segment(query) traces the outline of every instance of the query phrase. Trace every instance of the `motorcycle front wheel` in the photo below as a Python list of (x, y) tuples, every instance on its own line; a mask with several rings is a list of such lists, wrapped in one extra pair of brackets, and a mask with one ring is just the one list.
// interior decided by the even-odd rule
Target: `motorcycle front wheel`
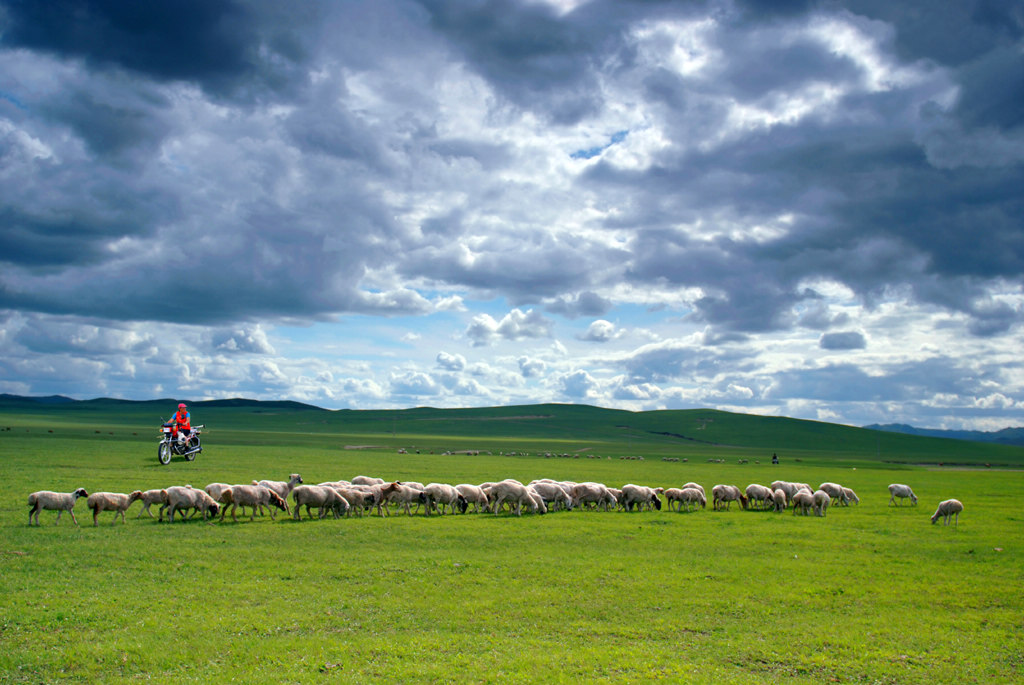
[(168, 465), (171, 461), (172, 452), (171, 445), (167, 442), (161, 442), (158, 446), (158, 458), (161, 464)]

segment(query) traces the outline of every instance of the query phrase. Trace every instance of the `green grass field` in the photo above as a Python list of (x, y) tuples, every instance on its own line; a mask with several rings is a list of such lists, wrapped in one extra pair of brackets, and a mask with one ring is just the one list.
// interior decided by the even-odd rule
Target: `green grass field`
[[(554, 406), (452, 411), (326, 412), (279, 405), (193, 405), (193, 414), (208, 427), (199, 459), (160, 467), (155, 456), (160, 404), (101, 402), (56, 407), (0, 406), (0, 472), (7, 495), (0, 503), (0, 682), (324, 682), (563, 682), (822, 683), (1024, 682), (1022, 449), (888, 434), (833, 425), (711, 412), (626, 412)], [(453, 483), (546, 477), (676, 487), (691, 479), (704, 484), (832, 480), (856, 489), (861, 505), (831, 508), (825, 519), (758, 512), (558, 512), (543, 516), (489, 515), (302, 520), (159, 523), (130, 508), (126, 526), (104, 513), (96, 529), (82, 500), (75, 509), (81, 526), (43, 511), (40, 528), (27, 526), (27, 495), (37, 489), (115, 491), (285, 477), (295, 470), (309, 483), (364, 475)], [(966, 504), (958, 527), (929, 524), (936, 503), (953, 496)], [(890, 508), (886, 486), (893, 481), (913, 485), (921, 505)], [(774, 451), (784, 460), (778, 467), (767, 462)], [(545, 451), (579, 458), (544, 458)]]

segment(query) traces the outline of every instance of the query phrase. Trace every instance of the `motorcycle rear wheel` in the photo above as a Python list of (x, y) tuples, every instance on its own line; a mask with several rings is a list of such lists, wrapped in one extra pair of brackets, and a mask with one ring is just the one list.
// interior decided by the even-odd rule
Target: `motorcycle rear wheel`
[(167, 442), (161, 442), (158, 446), (158, 459), (162, 465), (168, 465), (171, 461), (172, 452), (171, 445)]
[(189, 440), (185, 449), (186, 449), (185, 459), (188, 461), (194, 461), (195, 458), (199, 451), (190, 453), (187, 452), (200, 446), (200, 442), (198, 437), (193, 436)]

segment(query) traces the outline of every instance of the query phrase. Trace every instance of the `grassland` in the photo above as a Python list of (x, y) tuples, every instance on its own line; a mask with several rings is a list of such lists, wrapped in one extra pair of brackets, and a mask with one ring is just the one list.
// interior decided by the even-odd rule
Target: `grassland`
[[(199, 459), (161, 467), (156, 460), (156, 423), (171, 404), (97, 402), (66, 406), (0, 405), (0, 473), (8, 496), (0, 501), (0, 682), (268, 681), (505, 682), (701, 682), (1011, 683), (1024, 681), (1022, 510), (1024, 449), (887, 434), (839, 426), (702, 411), (635, 414), (585, 407), (545, 406), (461, 411), (327, 412), (290, 405), (231, 403), (193, 407), (194, 415), (209, 426)], [(824, 520), (748, 511), (678, 513), (559, 512), (546, 516), (370, 517), (346, 520), (161, 524), (129, 512), (127, 525), (112, 525), (110, 513), (94, 528), (83, 502), (77, 508), (79, 528), (44, 511), (40, 528), (27, 526), (26, 495), (35, 489), (114, 491), (283, 477), (295, 470), (309, 483), (364, 474), (423, 481), (458, 482), (546, 477), (673, 486), (692, 479), (703, 484), (835, 480), (858, 490), (861, 506), (832, 509)], [(928, 523), (936, 502), (955, 495), (967, 505), (957, 528)], [(893, 481), (911, 483), (922, 501), (919, 507), (889, 507), (886, 486)], [(773, 451), (784, 460), (778, 467), (767, 462)]]

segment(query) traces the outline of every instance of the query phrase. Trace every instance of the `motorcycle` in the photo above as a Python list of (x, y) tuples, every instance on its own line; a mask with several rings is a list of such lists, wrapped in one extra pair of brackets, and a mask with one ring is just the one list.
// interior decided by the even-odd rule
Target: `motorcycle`
[(170, 463), (173, 455), (183, 456), (188, 461), (193, 461), (198, 453), (202, 451), (201, 441), (199, 435), (204, 425), (193, 426), (191, 433), (186, 440), (181, 430), (176, 438), (172, 436), (173, 422), (165, 422), (161, 428), (162, 438), (158, 446), (158, 459), (161, 464), (166, 465)]

